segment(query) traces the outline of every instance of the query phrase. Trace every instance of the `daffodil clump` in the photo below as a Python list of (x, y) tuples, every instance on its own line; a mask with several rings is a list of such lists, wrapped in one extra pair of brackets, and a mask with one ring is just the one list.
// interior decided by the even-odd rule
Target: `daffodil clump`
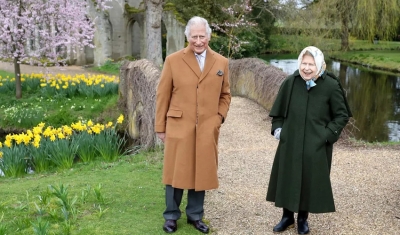
[[(40, 91), (45, 97), (52, 97), (56, 95), (67, 97), (72, 97), (76, 95), (86, 96), (91, 98), (98, 97), (102, 97), (109, 94), (117, 94), (119, 80), (116, 76), (112, 76), (101, 74), (87, 74), (89, 75), (81, 74), (76, 75), (56, 74), (57, 75), (38, 73), (39, 74), (33, 73), (29, 74), (21, 74), (22, 91), (36, 92)], [(0, 76), (0, 92), (14, 92), (15, 88), (15, 78), (6, 77), (4, 78)]]
[(116, 130), (116, 126), (123, 123), (124, 119), (122, 113), (115, 123), (109, 122), (106, 124), (94, 123), (90, 120), (85, 122), (81, 121), (73, 123), (69, 126), (65, 125), (57, 128), (41, 123), (24, 133), (7, 135), (4, 142), (0, 142), (0, 169), (5, 176), (20, 176), (26, 173), (30, 170), (37, 172), (46, 171), (53, 167), (64, 169), (71, 168), (76, 161), (80, 161), (87, 162), (99, 157), (109, 161), (115, 160), (120, 156), (124, 154), (123, 148), (125, 143), (125, 139), (119, 136)]

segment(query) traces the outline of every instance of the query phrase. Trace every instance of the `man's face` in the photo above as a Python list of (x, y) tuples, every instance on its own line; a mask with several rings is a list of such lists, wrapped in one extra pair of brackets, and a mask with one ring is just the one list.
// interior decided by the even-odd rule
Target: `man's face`
[(191, 50), (198, 54), (200, 54), (206, 50), (208, 46), (209, 39), (207, 36), (206, 32), (206, 28), (204, 25), (200, 24), (199, 25), (195, 25), (191, 26), (190, 35), (188, 39), (189, 41), (189, 45)]

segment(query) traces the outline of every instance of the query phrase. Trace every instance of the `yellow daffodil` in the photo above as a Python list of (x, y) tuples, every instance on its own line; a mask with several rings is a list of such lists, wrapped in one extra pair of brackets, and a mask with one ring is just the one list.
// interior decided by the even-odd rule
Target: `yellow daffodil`
[(32, 145), (37, 148), (39, 148), (40, 144), (40, 141), (41, 139), (39, 135), (38, 138), (35, 137), (33, 142)]
[(33, 128), (33, 133), (34, 135), (38, 135), (42, 133), (42, 127), (37, 126)]
[(122, 114), (118, 117), (117, 122), (117, 123), (121, 124), (123, 122), (124, 118), (123, 114)]
[(15, 138), (14, 139), (17, 145), (21, 144), (23, 142), (23, 138), (21, 136), (17, 135), (13, 137)]
[(101, 130), (99, 126), (96, 125), (96, 126), (91, 127), (91, 131), (96, 134), (100, 134)]
[(33, 136), (33, 134), (31, 130), (27, 130), (27, 135), (32, 138)]
[(30, 142), (33, 136), (32, 134), (32, 137), (26, 134), (21, 134), (22, 141), (23, 141), (25, 145), (28, 145)]
[(12, 141), (10, 140), (6, 140), (4, 143), (4, 145), (8, 147), (9, 148), (11, 148), (12, 144)]
[(65, 135), (61, 132), (59, 133), (57, 134), (59, 135), (57, 135), (59, 139), (65, 139)]
[(71, 136), (73, 133), (73, 129), (71, 127), (64, 125), (63, 127), (63, 131), (67, 136)]
[(53, 135), (53, 131), (51, 127), (47, 127), (43, 133), (43, 136), (46, 137), (51, 137), (49, 136)]
[(71, 124), (71, 126), (74, 130), (78, 131), (82, 131), (86, 130), (86, 125), (82, 124), (82, 123), (80, 120), (79, 122)]

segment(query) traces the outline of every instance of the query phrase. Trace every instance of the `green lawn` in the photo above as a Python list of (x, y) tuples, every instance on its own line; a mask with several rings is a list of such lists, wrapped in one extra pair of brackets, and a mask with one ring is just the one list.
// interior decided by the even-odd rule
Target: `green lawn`
[(14, 73), (10, 73), (5, 71), (0, 70), (0, 77), (4, 78), (8, 77), (7, 76), (11, 78), (15, 77), (15, 74)]
[[(136, 155), (122, 157), (118, 162), (106, 163), (98, 161), (87, 164), (77, 163), (73, 169), (64, 171), (37, 175), (33, 174), (23, 178), (8, 178), (0, 177), (0, 234), (33, 234), (33, 224), (38, 224), (37, 217), (49, 222), (48, 234), (66, 234), (66, 223), (61, 211), (57, 198), (51, 194), (45, 203), (39, 199), (49, 195), (48, 190), (49, 184), (58, 188), (62, 185), (68, 189), (68, 197), (70, 201), (76, 196), (77, 200), (73, 206), (76, 212), (75, 218), (71, 215), (69, 221), (70, 234), (93, 235), (104, 235), (109, 234), (124, 235), (165, 234), (162, 229), (164, 221), (162, 214), (165, 207), (164, 196), (164, 186), (161, 182), (162, 172), (162, 155), (160, 150)], [(182, 219), (178, 221), (178, 230), (175, 234), (202, 234), (186, 223), (186, 217), (183, 213)], [(103, 200), (98, 200), (93, 190), (101, 185), (100, 193)], [(186, 201), (182, 201), (183, 212)]]

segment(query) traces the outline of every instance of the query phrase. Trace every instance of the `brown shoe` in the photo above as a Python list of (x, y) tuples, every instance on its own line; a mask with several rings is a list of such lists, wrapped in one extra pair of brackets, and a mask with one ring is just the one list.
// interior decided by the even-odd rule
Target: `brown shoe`
[(163, 230), (167, 233), (174, 233), (177, 229), (177, 225), (176, 220), (166, 220), (163, 226)]
[(198, 220), (194, 221), (188, 219), (187, 222), (189, 224), (191, 224), (199, 231), (206, 234), (209, 233), (209, 228), (202, 220)]

